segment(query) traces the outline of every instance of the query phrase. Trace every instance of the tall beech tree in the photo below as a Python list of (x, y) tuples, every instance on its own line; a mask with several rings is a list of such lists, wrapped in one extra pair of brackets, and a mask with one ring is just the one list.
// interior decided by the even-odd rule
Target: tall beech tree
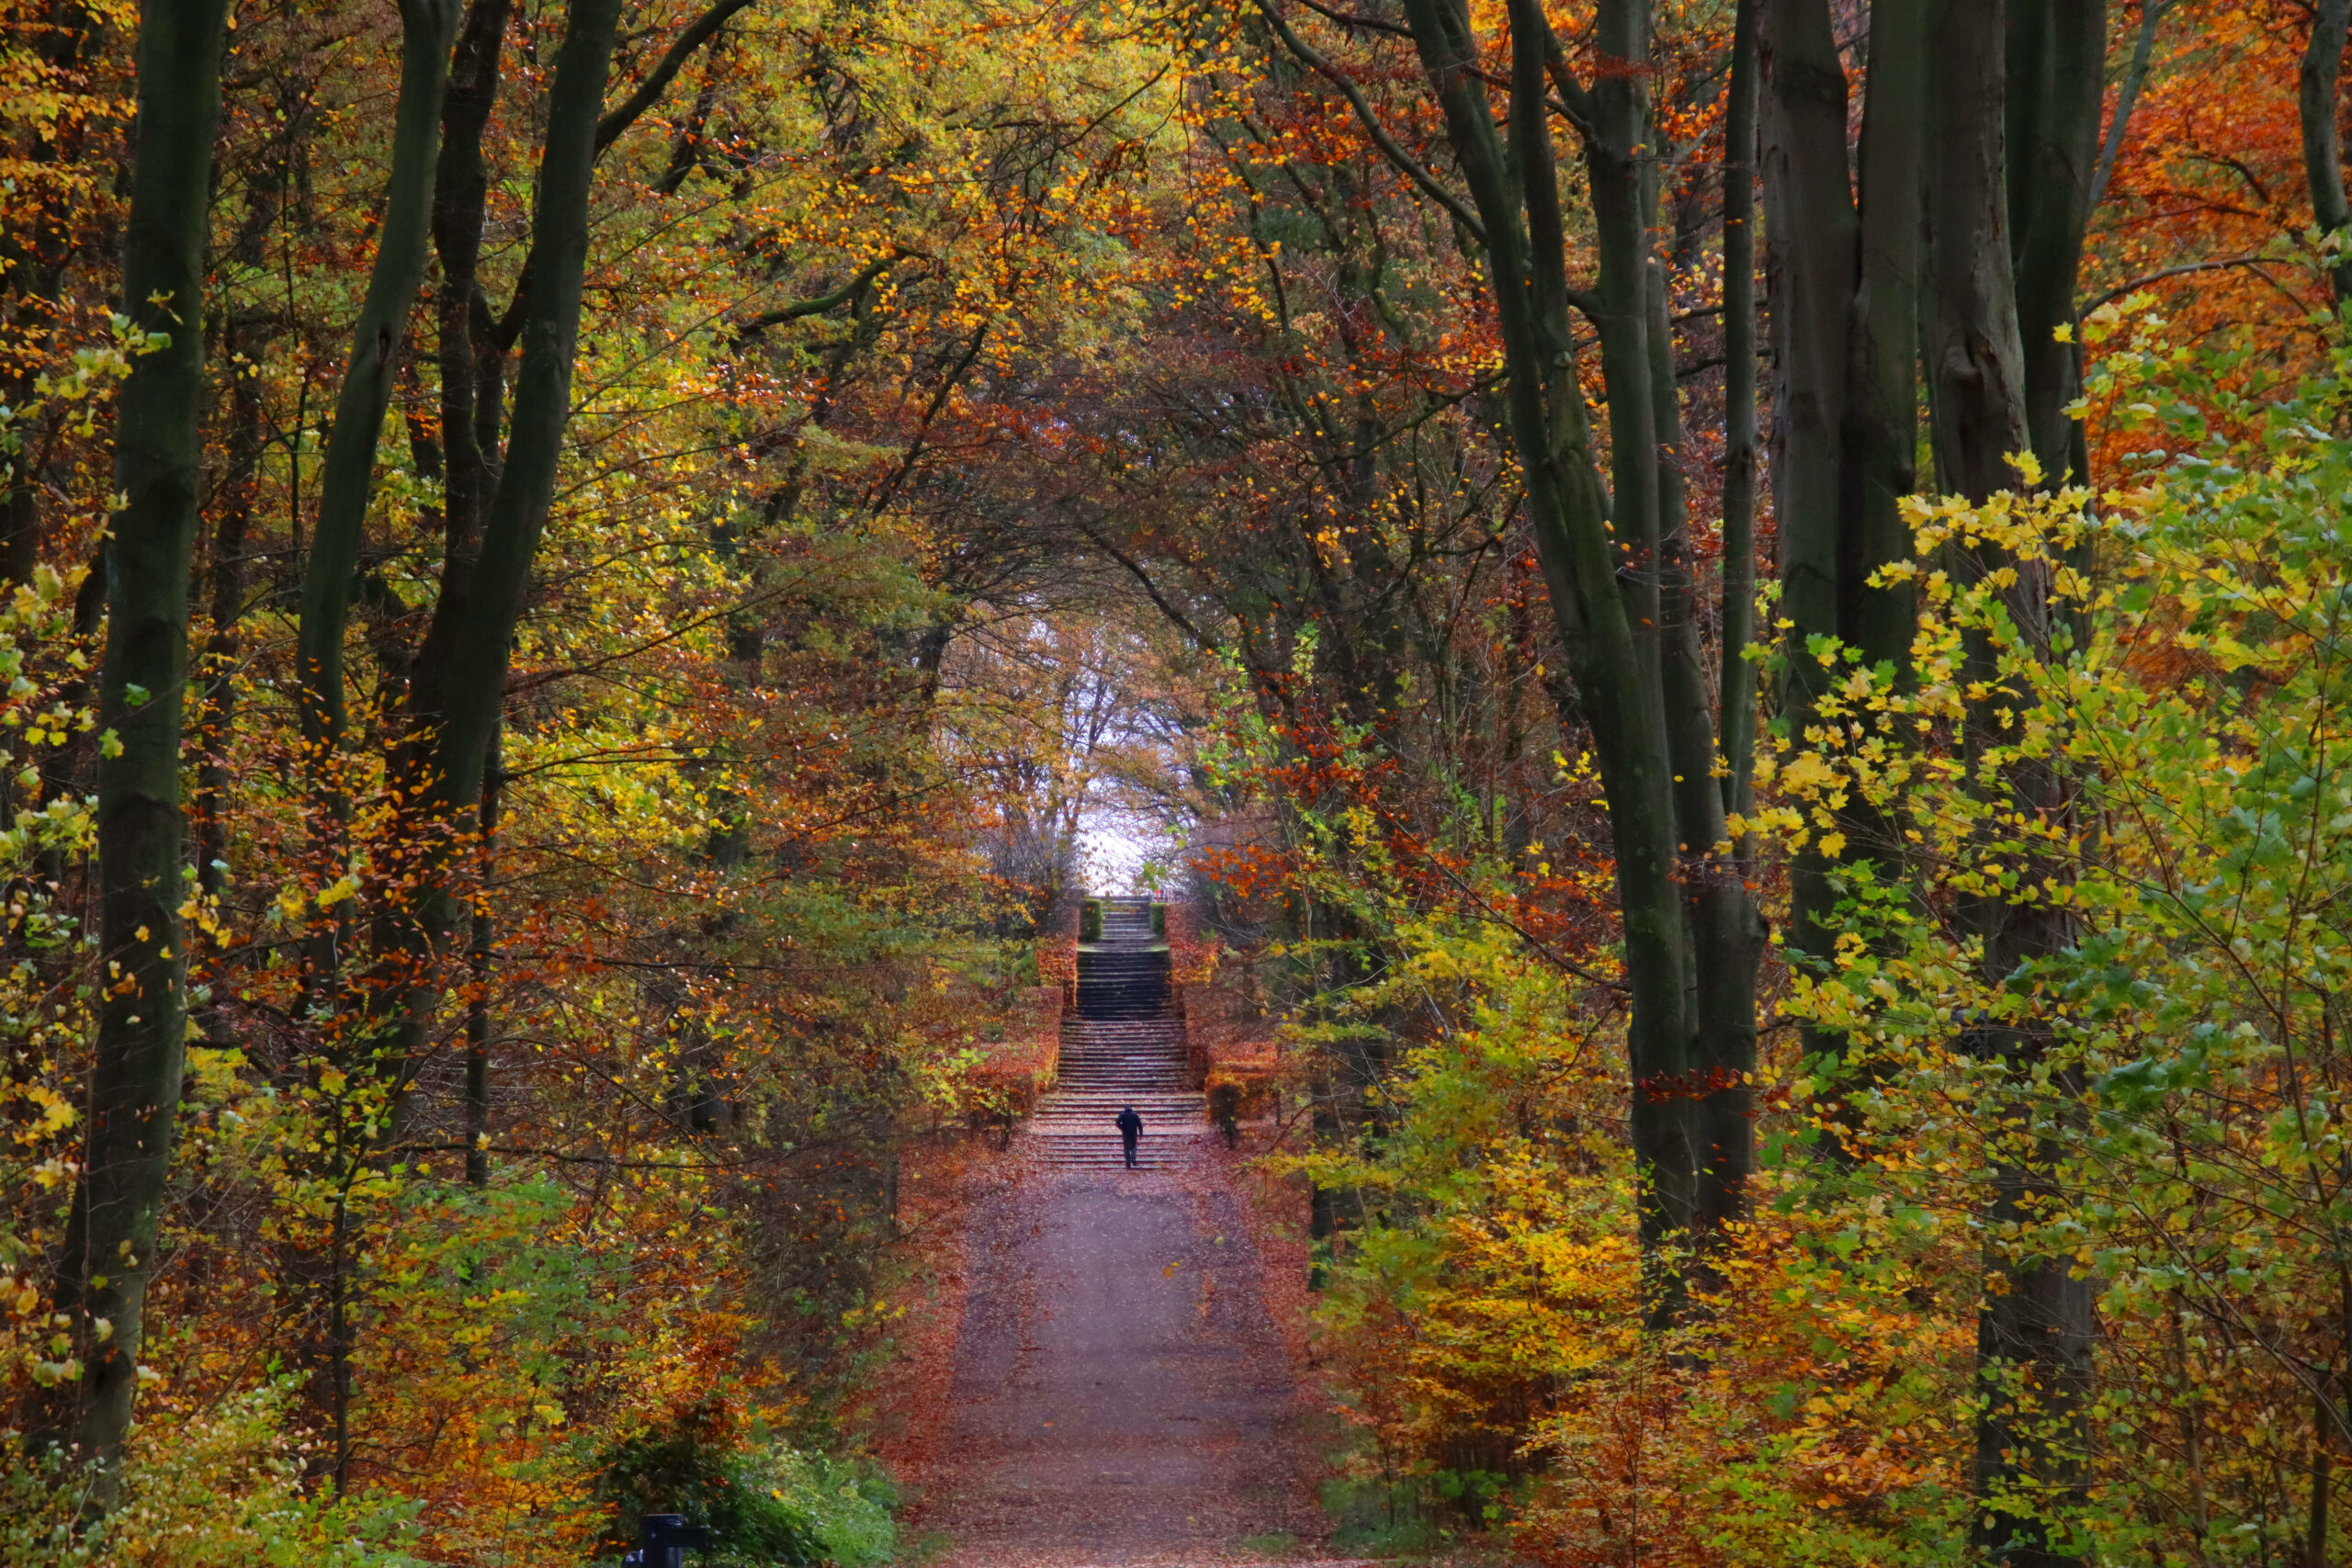
[[(1825, 0), (1761, 0), (1760, 45), (1767, 101), (1765, 176), (1773, 333), (1780, 351), (1777, 406), (1781, 447), (1774, 469), (1783, 640), (1781, 697), (1790, 734), (1804, 738), (1819, 694), (1840, 675), (1834, 649), (1849, 649), (1872, 666), (1907, 661), (1912, 628), (1907, 590), (1869, 586), (1873, 571), (1909, 554), (1909, 530), (1898, 505), (1916, 489), (1926, 0), (1880, 0), (1869, 8), (1867, 89), (1855, 153), (1849, 158), (1849, 87)], [(1850, 814), (1833, 826), (1817, 823), (1793, 858), (1786, 947), (1798, 963), (1822, 963), (1831, 942), (1822, 919), (1839, 897), (1832, 878), (1841, 862), (1886, 854), (1883, 833)]]
[[(2347, 200), (2342, 164), (2338, 89), (2348, 33), (2352, 33), (2352, 0), (2319, 0), (2313, 8), (2307, 47), (2298, 73), (2298, 106), (2304, 173), (2315, 226), (2323, 236), (2342, 245), (2352, 224), (2352, 201)], [(2337, 306), (2352, 297), (2352, 258), (2340, 258), (2328, 269), (2331, 287)]]
[(503, 710), (508, 660), (532, 566), (553, 498), (557, 469), (571, 412), (571, 389), (590, 234), (589, 204), (605, 86), (616, 35), (620, 0), (573, 0), (555, 66), (535, 204), (509, 437), (474, 549), (448, 555), (430, 626), (409, 672), (393, 784), (415, 824), (420, 863), (401, 869), (413, 879), (385, 919), (401, 1025), (396, 1053), (381, 1064), (398, 1083), (414, 1069), (404, 1055), (421, 1031), (419, 1010), (439, 996), (436, 967), (450, 958), (460, 913), (448, 885), (448, 841), (435, 831), (457, 829), (475, 810)]
[(226, 0), (152, 0), (141, 7), (130, 197), (122, 251), (122, 307), (141, 341), (120, 394), (115, 441), (115, 486), (120, 497), (105, 555), (107, 624), (98, 716), (111, 739), (101, 748), (97, 784), (98, 947), (104, 967), (88, 1100), (88, 1128), (53, 1297), (82, 1362), (69, 1412), (34, 1430), (36, 1445), (65, 1443), (92, 1472), (91, 1495), (100, 1507), (112, 1498), (139, 1381), (146, 1292), (154, 1269), (180, 1093), (187, 1016), (187, 910), (195, 883), (184, 863), (181, 768), (192, 563), (199, 526), (205, 376), (203, 291), (213, 142), (220, 114)]
[[(559, 49), (541, 145), (532, 242), (506, 331), (490, 322), (476, 274), (488, 196), (481, 144), (494, 99), (505, 6), (476, 0), (460, 25), (455, 0), (417, 0), (404, 7), (401, 87), (382, 229), (326, 454), (315, 541), (305, 568), (298, 660), (303, 732), (318, 786), (322, 831), (347, 855), (345, 642), (383, 425), (412, 310), (436, 231), (444, 265), (442, 438), (428, 449), (445, 479), (442, 577), (425, 637), (386, 686), (399, 700), (390, 723), (391, 839), (372, 901), (373, 968), (355, 986), (345, 973), (348, 910), (322, 911), (312, 954), (314, 1004), (340, 1034), (339, 1055), (381, 1086), (391, 1110), (326, 1157), (347, 1173), (381, 1158), (381, 1138), (401, 1127), (431, 1021), (462, 955), (472, 984), (488, 983), (487, 915), (467, 911), (458, 887), (465, 835), (481, 833), (483, 870), (497, 809), (486, 766), (503, 710), (507, 658), (569, 428), (594, 163), (615, 130), (603, 101), (617, 34), (619, 0), (573, 6)], [(340, 1201), (322, 1242), (290, 1254), (287, 1272), (312, 1300), (306, 1355), (334, 1440), (332, 1471), (339, 1491), (348, 1478), (351, 1334), (343, 1294), (353, 1235)], [(477, 1145), (487, 1123), (488, 1053), (469, 1050), (468, 1122)], [(641, 113), (676, 69), (666, 58), (619, 122)], [(503, 360), (520, 340), (511, 434), (504, 430)], [(488, 1157), (478, 1146), (469, 1150), (469, 1169)]]
[(351, 354), (339, 393), (322, 468), (318, 516), (303, 585), (299, 654), (304, 732), (328, 781), (327, 795), (340, 796), (334, 774), (347, 727), (344, 649), (347, 615), (374, 481), (380, 433), (405, 349), (409, 320), (426, 265), (451, 43), (458, 17), (458, 0), (401, 0), (401, 64), (391, 164), (385, 188), (385, 211), (365, 298), (353, 331)]
[[(1912, 554), (1900, 501), (1917, 487), (1917, 405), (1927, 390), (1939, 484), (1977, 501), (2019, 483), (2017, 457), (2031, 452), (2053, 483), (2081, 470), (2081, 429), (2069, 409), (2080, 382), (2073, 334), (2077, 273), (2100, 139), (2106, 7), (2021, 0), (1999, 17), (1978, 8), (1880, 0), (1870, 7), (1868, 91), (1849, 176), (1846, 79), (1827, 6), (1811, 0), (1767, 0), (1765, 62), (1772, 114), (1767, 179), (1782, 372), (1783, 452), (1778, 478), (1789, 725), (1800, 738), (1846, 657), (1899, 671), (1908, 660), (1912, 605), (1903, 581), (1872, 588), (1872, 573)], [(1988, 1506), (1979, 1544), (2021, 1562), (2040, 1560), (2039, 1515), (2003, 1503), (2078, 1473), (2091, 1294), (2063, 1259), (1987, 1260), (2003, 1283), (1989, 1298), (1979, 1338), (1989, 1402), (1980, 1427), (1978, 1486)], [(1876, 860), (1881, 876), (1894, 873), (1902, 846), (1875, 812), (1856, 803), (1839, 813), (1837, 851), (1812, 835), (1792, 864), (1790, 947), (1815, 966), (1830, 961), (1842, 863)], [(2068, 943), (2065, 920), (2037, 900), (1982, 911), (1987, 968), (2001, 976)], [(2018, 808), (2041, 818), (2064, 809), (2053, 779), (2021, 761), (2005, 778)], [(2052, 648), (2050, 581), (2028, 569), (2011, 594), (2013, 613)], [(2034, 1207), (2030, 1160), (2004, 1169), (1996, 1223)], [(2005, 744), (2001, 701), (1991, 696), (1971, 718), (1970, 744), (1981, 752)], [(2030, 1042), (2017, 1041), (2020, 1075), (2032, 1070)], [(2018, 1379), (2044, 1392), (2040, 1402), (2015, 1394)], [(2005, 563), (1970, 558), (1970, 571), (2001, 570)]]
[[(1758, 477), (1757, 257), (1757, 165), (1759, 149), (1761, 0), (1737, 0), (1727, 73), (1723, 180), (1722, 300), (1725, 368), (1720, 649), (1729, 655), (1753, 640), (1757, 554), (1756, 527)], [(1757, 669), (1747, 660), (1725, 658), (1718, 715), (1725, 807), (1729, 813), (1745, 814), (1751, 807), (1757, 712)]]
[[(1682, 1286), (1667, 1249), (1709, 1236), (1737, 1212), (1753, 1157), (1747, 1081), (1755, 1052), (1755, 978), (1763, 932), (1737, 862), (1724, 855), (1726, 797), (1716, 771), (1719, 694), (1707, 681), (1679, 457), (1681, 434), (1663, 263), (1652, 236), (1658, 220), (1658, 131), (1642, 66), (1653, 46), (1651, 8), (1641, 0), (1603, 0), (1590, 35), (1597, 64), (1580, 80), (1538, 4), (1510, 6), (1508, 76), (1485, 65), (1485, 48), (1461, 0), (1408, 0), (1404, 11), (1469, 200), (1453, 197), (1377, 122), (1360, 91), (1350, 96), (1387, 154), (1447, 207), (1483, 261), (1499, 324), (1510, 433), (1555, 624), (1574, 676), (1577, 709), (1589, 726), (1609, 805), (1628, 993), (1633, 1145), (1645, 1183), (1641, 1232), (1655, 1260), (1657, 1311), (1672, 1315)], [(1572, 288), (1555, 118), (1577, 134), (1591, 201), (1595, 287)], [(1597, 333), (1609, 430), (1606, 472), (1579, 379), (1578, 317)], [(1268, 9), (1299, 58), (1331, 80), (1342, 75)], [(1488, 84), (1508, 80), (1508, 121), (1498, 121)]]
[[(2097, 190), (2106, 95), (2109, 7), (2105, 0), (2006, 0), (2006, 41), (2002, 94), (2008, 232), (2024, 368), (2028, 446), (2051, 484), (2086, 481), (2088, 464), (2082, 421), (2071, 410), (2081, 390), (2078, 283), (2086, 232)], [(2118, 98), (2118, 114), (2129, 115), (2129, 96)]]
[[(1998, 1015), (1977, 1022), (1965, 1044), (2005, 1065), (2016, 1098), (1999, 1108), (1986, 1257), (1988, 1284), (1979, 1319), (1975, 1545), (1999, 1561), (2036, 1565), (2078, 1561), (2062, 1519), (2083, 1501), (2096, 1293), (2076, 1259), (2009, 1240), (2057, 1201), (2061, 1150), (2039, 1096), (2054, 1089), (2062, 1121), (2084, 1088), (2079, 1067), (2042, 1068), (2054, 1042), (2045, 1031)], [(1931, 169), (1928, 219), (1932, 310), (1926, 338), (1939, 476), (1947, 490), (1978, 503), (2021, 482), (2018, 456), (2034, 452), (2035, 397), (2010, 224), (2018, 207), (2007, 185), (2019, 151), (2006, 145), (2008, 94), (2037, 79), (2011, 80), (2003, 36), (1975, 8), (1949, 6), (1928, 33), (1937, 68), (1928, 97)], [(1970, 648), (1972, 701), (1963, 728), (1972, 776), (2013, 817), (2065, 840), (2073, 791), (2050, 756), (2026, 736), (2015, 691), (1980, 639)], [(1973, 896), (1962, 917), (1981, 942), (1989, 982), (2030, 993), (2034, 967), (2074, 945), (2075, 925), (2064, 901), (2064, 864), (2052, 856), (2018, 867), (2015, 892)], [(2042, 659), (2064, 658), (2048, 561), (2014, 559), (1998, 548), (1964, 542), (1954, 552), (1963, 580), (1992, 580), (2024, 643)], [(2065, 275), (2037, 283), (2072, 310), (2072, 258), (2080, 243), (2036, 235), (2058, 258), (2034, 257)], [(2026, 5), (2009, 40), (2036, 32), (2035, 6)], [(2032, 320), (2046, 337), (2058, 326), (2045, 299)], [(2083, 207), (2057, 191), (2055, 226)], [(2096, 125), (2052, 141), (2096, 146)]]

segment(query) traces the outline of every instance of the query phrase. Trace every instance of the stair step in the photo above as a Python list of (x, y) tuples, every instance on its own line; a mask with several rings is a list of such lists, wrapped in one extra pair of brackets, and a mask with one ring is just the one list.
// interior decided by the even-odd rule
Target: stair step
[[(1095, 1150), (1115, 1156), (1121, 1151), (1121, 1142), (1115, 1132), (1104, 1132), (1096, 1127), (1077, 1125), (1063, 1127), (1032, 1127), (1022, 1133), (1035, 1147), (1071, 1151)], [(1193, 1145), (1214, 1136), (1216, 1130), (1204, 1122), (1148, 1127), (1138, 1144), (1141, 1150), (1163, 1152)]]
[(1041, 1099), (1023, 1129), (1031, 1150), (1051, 1166), (1081, 1171), (1125, 1169), (1114, 1118), (1122, 1108), (1132, 1106), (1146, 1123), (1137, 1168), (1161, 1170), (1195, 1163), (1213, 1134), (1205, 1120), (1205, 1096), (1192, 1087), (1186, 1028), (1171, 981), (1170, 957), (1162, 936), (1151, 930), (1150, 899), (1104, 900), (1099, 941), (1082, 945), (1078, 956), (1077, 1006), (1061, 1020), (1058, 1085)]

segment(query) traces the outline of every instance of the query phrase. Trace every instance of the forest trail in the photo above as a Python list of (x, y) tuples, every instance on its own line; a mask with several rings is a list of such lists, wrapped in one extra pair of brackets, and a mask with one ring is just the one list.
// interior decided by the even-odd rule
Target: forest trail
[[(1270, 1309), (1264, 1264), (1236, 1178), (1241, 1168), (1207, 1126), (1201, 1093), (1187, 1088), (1182, 1016), (1170, 987), (1168, 947), (1153, 928), (1148, 899), (1103, 899), (1101, 931), (1080, 949), (1077, 1006), (1064, 1021), (1061, 1080), (1016, 1139), (1012, 1178), (979, 1202), (966, 1240), (964, 1311), (954, 1359), (941, 1463), (922, 1509), (922, 1527), (953, 1540), (953, 1568), (1027, 1568), (1030, 1564), (1259, 1562), (1295, 1554), (1324, 1527), (1313, 1498), (1317, 1444), (1303, 1428), (1299, 1370)], [(1139, 1169), (1125, 1168), (1113, 1119), (1128, 1103), (1145, 1117)]]
[(1324, 1521), (1312, 1498), (1315, 1444), (1302, 1430), (1296, 1371), (1261, 1290), (1261, 1265), (1227, 1159), (1214, 1155), (1172, 1171), (1072, 1171), (1033, 1161), (974, 1214), (967, 1255), (968, 1291), (956, 1358), (943, 1462), (921, 1510), (920, 1527), (954, 1542), (941, 1568), (1025, 1568), (1089, 1563), (1262, 1563), (1308, 1551)]

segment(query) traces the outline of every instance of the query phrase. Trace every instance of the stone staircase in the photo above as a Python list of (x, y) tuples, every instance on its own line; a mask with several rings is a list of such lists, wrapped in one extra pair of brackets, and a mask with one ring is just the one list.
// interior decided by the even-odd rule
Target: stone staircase
[(1145, 1124), (1137, 1159), (1143, 1168), (1164, 1169), (1193, 1164), (1206, 1148), (1205, 1096), (1190, 1089), (1183, 1019), (1170, 983), (1169, 954), (1152, 931), (1148, 899), (1103, 899), (1101, 940), (1080, 948), (1077, 1008), (1062, 1019), (1057, 1087), (1042, 1097), (1023, 1133), (1028, 1147), (1050, 1167), (1113, 1172), (1125, 1167), (1115, 1119), (1122, 1106), (1132, 1105)]

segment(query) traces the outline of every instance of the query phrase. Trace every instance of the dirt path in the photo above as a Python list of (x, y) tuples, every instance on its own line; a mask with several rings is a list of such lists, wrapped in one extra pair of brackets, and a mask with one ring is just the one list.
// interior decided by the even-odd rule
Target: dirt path
[(915, 1522), (954, 1542), (940, 1568), (1003, 1568), (1048, 1563), (1203, 1563), (1289, 1556), (1311, 1556), (1323, 1519), (1310, 1499), (1314, 1445), (1303, 1435), (1292, 1359), (1261, 1299), (1260, 1261), (1226, 1160), (1213, 1158), (1187, 1170), (1097, 1175), (1031, 1168), (982, 1200), (966, 1240), (967, 1291), (940, 1457)]

